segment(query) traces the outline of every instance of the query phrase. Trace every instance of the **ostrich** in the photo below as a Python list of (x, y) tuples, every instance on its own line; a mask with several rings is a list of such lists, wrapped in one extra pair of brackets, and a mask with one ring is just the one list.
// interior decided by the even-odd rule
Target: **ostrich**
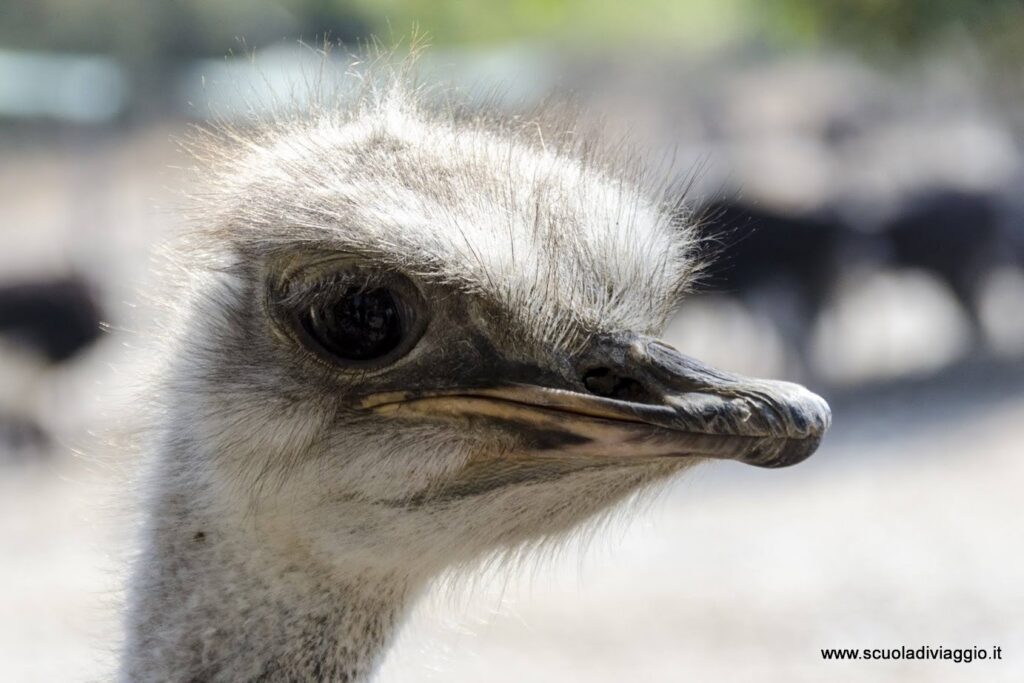
[(72, 274), (58, 277), (0, 283), (0, 349), (8, 345), (28, 353), (15, 355), (13, 362), (30, 370), (25, 376), (28, 382), (15, 382), (7, 376), (3, 399), (14, 399), (16, 408), (5, 410), (0, 407), (0, 442), (15, 451), (31, 446), (38, 448), (50, 443), (50, 435), (36, 416), (25, 412), (25, 406), (34, 404), (31, 394), (40, 388), (43, 371), (69, 362), (96, 342), (101, 334), (102, 310), (93, 286), (83, 276)]
[(695, 235), (635, 181), (643, 180), (564, 132), (558, 138), (536, 123), (432, 110), (400, 79), (372, 87), (350, 107), (314, 106), (251, 131), (231, 131), (206, 183), (200, 223), (183, 243), (188, 282), (177, 303), (177, 322), (160, 338), (168, 358), (155, 392), (160, 404), (150, 442), (142, 543), (129, 592), (122, 678), (129, 681), (369, 680), (416, 596), (439, 574), (493, 553), (516, 552), (561, 536), (636, 492), (711, 457), (776, 468), (801, 461), (815, 450), (831, 418), (826, 402), (795, 384), (748, 379), (712, 369), (654, 338), (696, 269)]
[[(813, 367), (808, 365), (813, 325), (832, 296), (844, 257), (848, 257), (856, 242), (858, 235), (836, 216), (826, 211), (812, 213), (784, 212), (742, 201), (721, 199), (701, 208), (701, 236), (720, 244), (720, 254), (700, 275), (706, 289), (735, 295), (752, 308), (774, 310), (774, 319), (783, 338), (796, 354), (794, 370), (800, 370), (804, 376), (814, 376)], [(785, 294), (783, 305), (766, 306), (765, 293)]]
[(960, 305), (970, 325), (971, 340), (976, 349), (980, 349), (984, 340), (985, 329), (980, 310), (980, 304), (986, 272), (998, 264), (1013, 261), (1011, 240), (1005, 227), (1001, 222), (996, 198), (993, 194), (960, 190), (947, 187), (932, 187), (912, 194), (904, 200), (895, 217), (881, 227), (880, 233), (886, 240), (891, 261), (898, 267), (921, 269), (935, 276), (948, 286), (956, 303)]
[(71, 275), (58, 278), (0, 285), (0, 337), (10, 337), (16, 344), (36, 353), (48, 364), (62, 363), (69, 360), (98, 340), (101, 335), (102, 312), (92, 286), (82, 276)]

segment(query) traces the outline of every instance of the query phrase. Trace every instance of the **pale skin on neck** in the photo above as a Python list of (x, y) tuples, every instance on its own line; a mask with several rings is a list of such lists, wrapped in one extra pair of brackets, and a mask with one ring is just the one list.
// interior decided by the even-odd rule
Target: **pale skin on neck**
[[(199, 497), (194, 489), (185, 495), (168, 486), (152, 500), (145, 560), (132, 586), (137, 595), (129, 621), (127, 651), (134, 654), (125, 659), (121, 680), (238, 681), (242, 680), (365, 681), (375, 669), (421, 582), (398, 573), (385, 574), (373, 568), (320, 563), (293, 537), (251, 516), (226, 516), (188, 506), (187, 500)], [(165, 482), (177, 479), (165, 473)]]
[[(196, 548), (176, 550), (175, 560), (165, 559), (163, 571), (157, 564), (150, 599), (133, 615), (131, 648), (144, 653), (123, 671), (123, 680), (174, 680), (219, 681), (256, 680), (363, 681), (374, 671), (408, 606), (409, 588), (397, 579), (353, 579), (350, 584), (327, 585), (305, 572), (305, 567), (288, 566), (277, 557), (269, 557), (246, 544), (234, 557), (211, 559), (195, 536), (180, 541)], [(211, 527), (205, 539), (212, 541), (224, 531)], [(260, 572), (251, 568), (253, 562), (265, 563)], [(196, 564), (213, 561), (217, 564), (199, 569)], [(172, 543), (157, 535), (157, 540), (173, 548)]]

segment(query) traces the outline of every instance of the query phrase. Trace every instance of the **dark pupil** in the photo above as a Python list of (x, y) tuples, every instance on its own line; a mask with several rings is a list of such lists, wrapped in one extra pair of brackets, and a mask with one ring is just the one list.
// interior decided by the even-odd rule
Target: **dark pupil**
[(370, 289), (366, 290), (350, 289), (339, 298), (324, 305), (312, 307), (302, 321), (303, 328), (329, 352), (342, 359), (358, 361), (371, 360), (385, 355), (396, 348), (402, 340), (403, 327), (396, 300), (388, 289)]

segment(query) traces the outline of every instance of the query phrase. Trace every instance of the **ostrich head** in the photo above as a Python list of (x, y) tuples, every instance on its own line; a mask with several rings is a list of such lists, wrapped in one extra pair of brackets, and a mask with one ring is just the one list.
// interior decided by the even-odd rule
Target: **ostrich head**
[(538, 126), (430, 113), (395, 85), (349, 109), (330, 108), (239, 133), (220, 155), (182, 265), (191, 276), (176, 303), (182, 315), (160, 341), (168, 354), (153, 449), (145, 542), (134, 576), (123, 667), (126, 680), (364, 680), (372, 673), (413, 592), (434, 574), (483, 555), (555, 537), (647, 486), (708, 457), (778, 468), (810, 456), (829, 424), (829, 408), (820, 398), (793, 384), (746, 379), (710, 368), (654, 339), (695, 270), (695, 235), (672, 218), (680, 213), (640, 187), (642, 179), (563, 135), (554, 139)]
[(199, 273), (176, 348), (166, 438), (189, 462), (178, 471), (200, 495), (194, 503), (221, 516), (251, 519), (268, 546), (307, 557), (325, 572), (428, 575), (486, 552), (561, 533), (643, 487), (707, 458), (731, 459), (769, 468), (793, 464), (812, 454), (829, 422), (825, 402), (795, 384), (746, 379), (709, 368), (654, 338), (695, 270), (694, 233), (670, 217), (675, 213), (597, 157), (548, 143), (530, 127), (429, 114), (396, 88), (346, 114), (324, 114), (246, 134), (223, 162), (197, 241), (213, 265)]

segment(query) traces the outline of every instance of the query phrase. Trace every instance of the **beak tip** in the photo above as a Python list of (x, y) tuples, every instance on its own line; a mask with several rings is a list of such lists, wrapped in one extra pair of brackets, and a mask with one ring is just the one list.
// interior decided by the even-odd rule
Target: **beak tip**
[(830, 406), (824, 398), (810, 391), (801, 385), (787, 382), (774, 382), (781, 401), (786, 407), (788, 427), (794, 431), (789, 434), (795, 438), (807, 439), (813, 437), (821, 438), (831, 425), (832, 416)]
[(770, 453), (755, 452), (747, 462), (756, 466), (771, 469), (775, 469), (787, 467), (801, 463), (808, 458), (816, 451), (822, 440), (823, 434), (812, 436), (800, 439), (788, 439), (780, 443), (776, 449), (772, 449)]
[(809, 458), (818, 448), (831, 424), (831, 409), (825, 399), (799, 385), (787, 383), (789, 423), (795, 430), (781, 440), (773, 440), (771, 445), (752, 454), (747, 460), (750, 464), (768, 468), (781, 468), (797, 464)]

